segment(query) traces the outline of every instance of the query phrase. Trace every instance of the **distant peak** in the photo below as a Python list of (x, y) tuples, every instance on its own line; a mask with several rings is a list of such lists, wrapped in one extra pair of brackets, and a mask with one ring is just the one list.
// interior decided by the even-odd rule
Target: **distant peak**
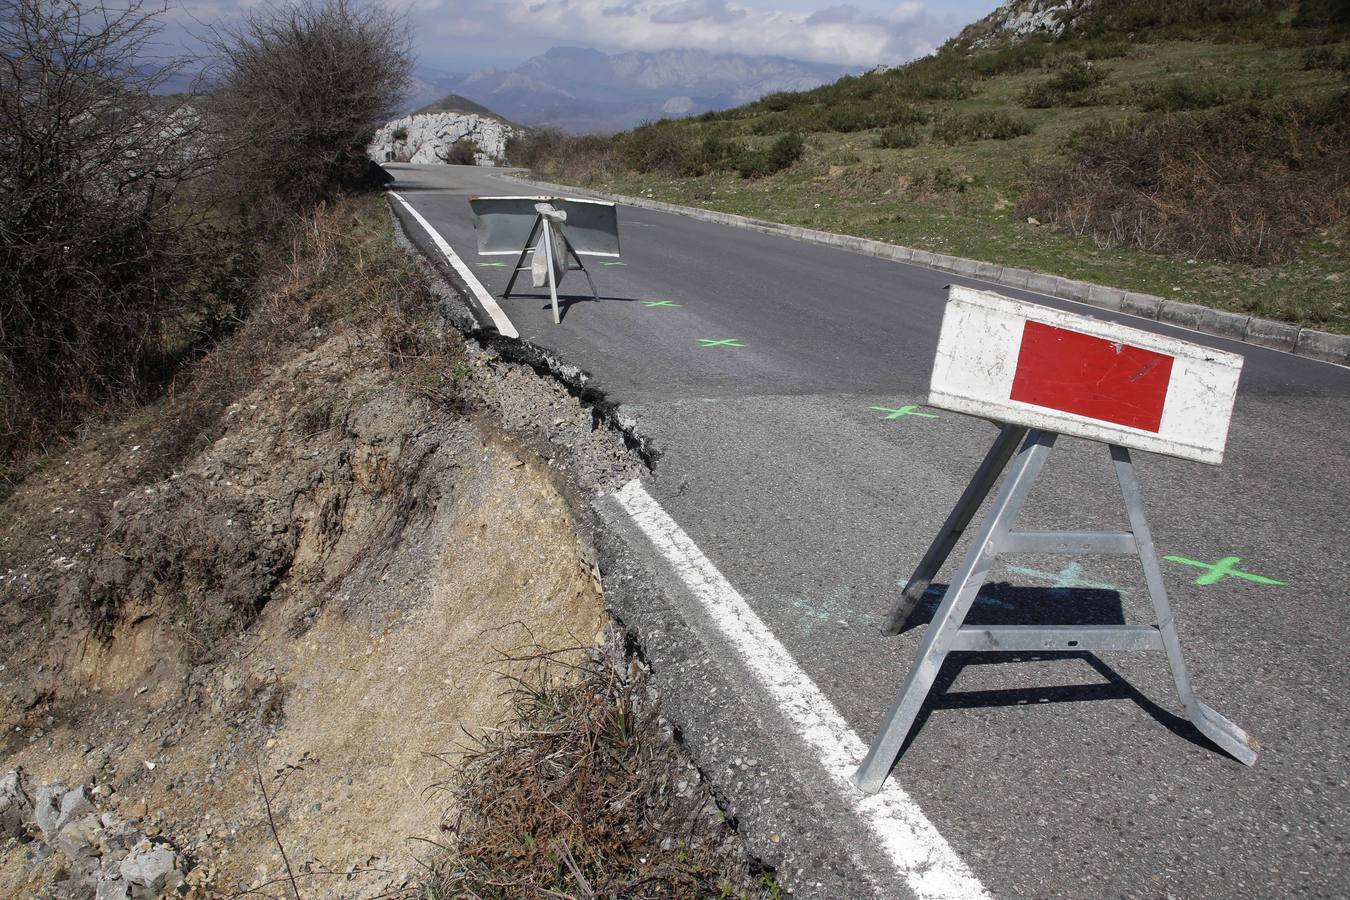
[(574, 46), (556, 46), (548, 49), (542, 56), (555, 59), (607, 59), (608, 55), (596, 49)]

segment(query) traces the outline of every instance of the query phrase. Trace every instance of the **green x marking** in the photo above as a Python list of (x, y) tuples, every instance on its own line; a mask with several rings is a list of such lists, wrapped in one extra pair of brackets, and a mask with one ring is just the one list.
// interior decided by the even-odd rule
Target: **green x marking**
[(505, 267), (507, 263), (494, 261), (495, 262), (479, 262), (478, 265), (480, 267)]
[(648, 308), (667, 307), (680, 307), (680, 304), (676, 304), (668, 300), (660, 300), (658, 301), (643, 301), (643, 305)]
[(906, 416), (912, 416), (928, 418), (938, 418), (937, 415), (917, 411), (919, 406), (913, 405), (906, 405), (896, 409), (878, 406), (872, 406), (868, 409), (890, 413), (883, 419), (888, 420), (897, 419)]
[(626, 263), (619, 261), (607, 261), (600, 264), (605, 267), (622, 266), (626, 266)]
[(1228, 577), (1235, 577), (1265, 585), (1283, 585), (1284, 582), (1258, 575), (1237, 570), (1233, 567), (1242, 559), (1235, 556), (1224, 557), (1213, 564), (1206, 563), (1179, 556), (1164, 556), (1169, 561), (1208, 570), (1193, 581), (1198, 585), (1213, 585)]
[(719, 340), (709, 339), (698, 339), (700, 343), (703, 347), (725, 346), (732, 347), (742, 347), (744, 346), (739, 339), (723, 339)]

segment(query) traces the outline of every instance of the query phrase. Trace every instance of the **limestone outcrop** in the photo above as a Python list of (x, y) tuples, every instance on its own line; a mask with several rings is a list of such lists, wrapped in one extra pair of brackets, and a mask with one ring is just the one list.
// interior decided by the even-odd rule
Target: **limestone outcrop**
[(390, 122), (378, 130), (369, 148), (369, 155), (377, 162), (444, 163), (468, 162), (470, 153), (475, 164), (487, 167), (506, 163), (506, 142), (517, 130), (500, 119), (473, 113), (441, 112), (410, 115)]

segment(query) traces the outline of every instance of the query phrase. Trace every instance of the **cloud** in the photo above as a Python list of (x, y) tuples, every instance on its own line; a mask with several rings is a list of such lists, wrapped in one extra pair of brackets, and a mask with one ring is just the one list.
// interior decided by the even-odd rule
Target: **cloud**
[(723, 24), (738, 21), (747, 15), (746, 9), (729, 7), (725, 0), (681, 0), (681, 2), (661, 7), (651, 14), (650, 20), (653, 24), (664, 25), (683, 24), (698, 21), (704, 21)]
[(770, 55), (860, 66), (903, 62), (927, 52), (957, 30), (958, 23), (947, 16), (931, 16), (923, 2), (908, 0), (893, 6), (841, 3), (809, 12), (772, 7), (773, 0), (551, 0), (492, 2), (486, 0), (462, 0), (451, 5), (460, 17), (472, 17), (471, 7), (508, 24), (507, 34), (545, 42), (579, 44), (624, 50), (699, 49), (755, 55)]
[[(777, 56), (858, 66), (901, 63), (928, 52), (958, 30), (961, 23), (945, 5), (927, 0), (856, 0), (821, 4), (814, 10), (789, 9), (802, 0), (383, 0), (407, 12), (416, 46), (425, 63), (458, 65), (457, 61), (495, 57), (507, 59), (559, 44), (591, 46), (611, 50), (703, 49), (708, 51)], [(170, 7), (170, 19), (199, 24), (233, 19), (263, 0), (181, 0)]]
[(861, 12), (857, 7), (846, 4), (841, 4), (823, 9), (813, 13), (805, 19), (805, 24), (810, 25), (845, 23), (853, 22), (861, 16)]

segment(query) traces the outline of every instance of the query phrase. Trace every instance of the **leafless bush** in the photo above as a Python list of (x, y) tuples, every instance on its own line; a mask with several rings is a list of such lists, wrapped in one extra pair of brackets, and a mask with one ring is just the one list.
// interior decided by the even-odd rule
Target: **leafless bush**
[(224, 73), (212, 93), (211, 119), (228, 146), (224, 176), (228, 187), (262, 213), (272, 206), (275, 221), (287, 210), (303, 209), (338, 192), (370, 186), (371, 167), (365, 150), (377, 127), (387, 119), (408, 84), (411, 59), (409, 36), (403, 17), (378, 5), (363, 6), (351, 0), (301, 0), (279, 7), (257, 6), (236, 29), (218, 32), (213, 43)]
[(1343, 218), (1350, 210), (1350, 93), (1321, 101), (1228, 107), (1221, 112), (1173, 113), (1133, 122), (1103, 125), (1078, 135), (1070, 145), (1068, 164), (1040, 167), (1027, 179), (1018, 215), (1031, 215), (1104, 244), (1124, 245), (1152, 251), (1262, 264), (1287, 259), (1298, 236)]
[(209, 323), (199, 304), (202, 294), (228, 289), (227, 283), (207, 284), (199, 276), (203, 231), (183, 210), (183, 189), (211, 164), (200, 138), (200, 119), (188, 100), (156, 98), (156, 89), (177, 70), (174, 61), (163, 61), (149, 74), (144, 63), (153, 56), (159, 13), (137, 3), (110, 5), (72, 0), (0, 0), (0, 275), (0, 467), (70, 423), (102, 407), (112, 398), (138, 394), (166, 358), (191, 343), (191, 334)]

